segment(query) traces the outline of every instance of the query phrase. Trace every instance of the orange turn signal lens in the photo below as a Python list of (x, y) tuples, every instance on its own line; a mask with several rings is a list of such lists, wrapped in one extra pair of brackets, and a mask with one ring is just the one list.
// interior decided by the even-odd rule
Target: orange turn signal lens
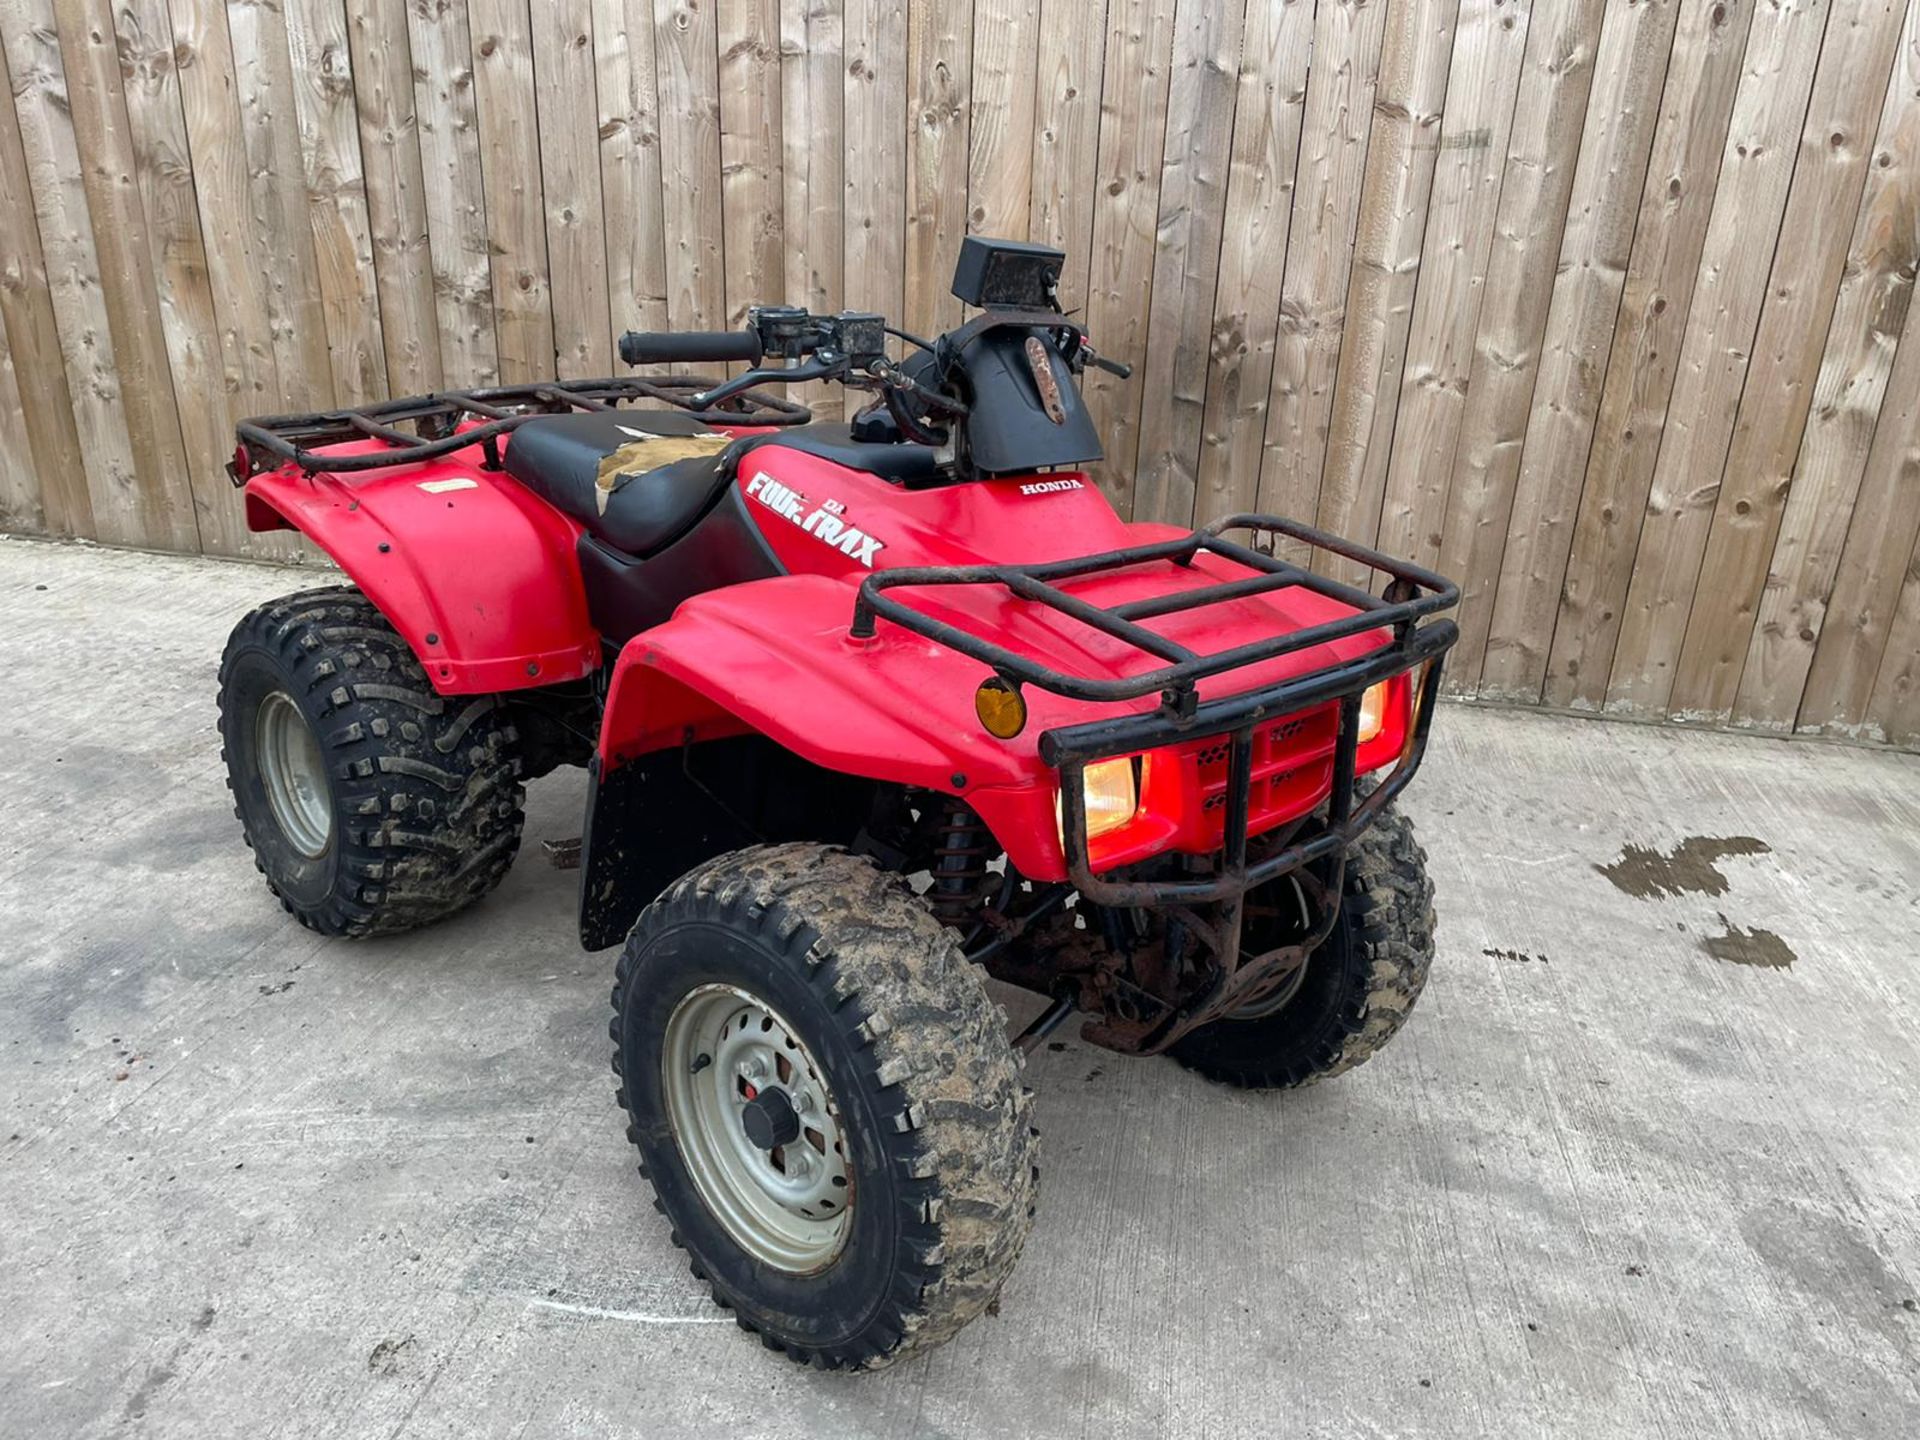
[(1019, 735), (1027, 724), (1028, 714), (1024, 699), (1016, 686), (999, 676), (991, 676), (980, 685), (975, 696), (976, 715), (987, 732), (996, 738), (1009, 740)]

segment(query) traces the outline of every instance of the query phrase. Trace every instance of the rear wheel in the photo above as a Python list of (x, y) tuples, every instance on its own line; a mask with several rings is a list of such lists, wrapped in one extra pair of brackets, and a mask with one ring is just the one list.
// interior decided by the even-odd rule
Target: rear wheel
[[(1355, 843), (1348, 855), (1341, 912), (1329, 937), (1275, 993), (1183, 1037), (1169, 1052), (1178, 1062), (1212, 1079), (1247, 1088), (1292, 1088), (1338, 1075), (1366, 1061), (1400, 1030), (1425, 985), (1434, 954), (1434, 912), (1424, 856), (1405, 817), (1389, 807)], [(1285, 878), (1249, 896), (1250, 919), (1256, 908), (1285, 922), (1289, 914), (1305, 920), (1301, 893)]]
[(899, 879), (837, 849), (797, 843), (738, 851), (707, 863), (674, 884), (638, 920), (618, 963), (611, 1031), (629, 1133), (674, 1236), (717, 1301), (770, 1347), (822, 1368), (876, 1368), (943, 1341), (995, 1302), (1031, 1227), (1037, 1183), (1037, 1134), (1003, 1016), (951, 937)]
[(349, 587), (334, 587), (290, 596), (256, 609), (234, 628), (220, 670), (220, 725), (230, 790), (256, 863), (285, 907), (304, 924), (324, 934), (355, 936), (415, 928), (450, 915), (491, 890), (508, 870), (520, 839), (523, 800), (512, 730), (496, 697), (442, 697), (434, 691), (409, 647), (365, 596)]

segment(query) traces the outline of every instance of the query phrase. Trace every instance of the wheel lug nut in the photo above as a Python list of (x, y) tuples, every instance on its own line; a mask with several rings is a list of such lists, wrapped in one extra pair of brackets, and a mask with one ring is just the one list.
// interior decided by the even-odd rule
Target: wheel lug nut
[(795, 1111), (799, 1113), (807, 1113), (812, 1109), (813, 1101), (811, 1094), (804, 1091), (794, 1091), (791, 1097), (791, 1102)]

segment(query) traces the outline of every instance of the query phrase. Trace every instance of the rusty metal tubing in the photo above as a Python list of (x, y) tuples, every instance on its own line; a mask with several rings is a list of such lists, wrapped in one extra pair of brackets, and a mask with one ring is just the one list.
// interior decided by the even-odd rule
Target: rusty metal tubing
[[(1415, 622), (1458, 603), (1458, 587), (1431, 572), (1274, 515), (1237, 515), (1174, 539), (1037, 564), (909, 567), (879, 571), (865, 577), (858, 591), (849, 633), (855, 639), (873, 639), (879, 618), (982, 663), (1009, 681), (1090, 702), (1120, 702), (1160, 693), (1190, 700), (1200, 679), (1337, 640), (1391, 628), (1401, 644), (1413, 639)], [(1071, 674), (1045, 667), (1028, 656), (911, 607), (888, 593), (901, 587), (997, 584), (1032, 603), (1044, 605), (1170, 664), (1120, 679)], [(1138, 618), (1186, 612), (1250, 594), (1281, 590), (1296, 585), (1352, 606), (1350, 615), (1208, 655), (1199, 655), (1135, 623)], [(1157, 561), (1187, 565), (1203, 550), (1248, 566), (1263, 575), (1110, 608), (1098, 607), (1050, 583)], [(1220, 532), (1236, 528), (1287, 535), (1363, 564), (1390, 578), (1391, 600), (1319, 575), (1223, 538)]]
[[(648, 378), (621, 377), (454, 390), (311, 413), (250, 418), (236, 428), (239, 452), (227, 471), (237, 487), (267, 466), (262, 460), (294, 464), (307, 474), (362, 472), (438, 458), (475, 445), (490, 445), (531, 419), (577, 411), (604, 412), (634, 400), (650, 399), (683, 409), (712, 424), (782, 426), (805, 423), (813, 417), (809, 408), (781, 398), (749, 392), (750, 408), (723, 411), (700, 408), (690, 402), (712, 380), (689, 376), (663, 376)], [(318, 448), (378, 437), (389, 449), (348, 455), (321, 453)], [(408, 421), (433, 429), (412, 435), (395, 427)], [(465, 431), (456, 428), (470, 416), (488, 422)]]
[(1443, 655), (1459, 638), (1452, 620), (1439, 620), (1412, 631), (1405, 639), (1350, 661), (1262, 688), (1197, 706), (1190, 718), (1163, 712), (1127, 715), (1053, 729), (1042, 734), (1039, 744), (1041, 759), (1054, 766), (1145, 750), (1154, 746), (1229, 732), (1239, 726), (1312, 709), (1350, 692), (1358, 695), (1373, 684)]
[[(1070, 883), (1092, 903), (1125, 907), (1204, 903), (1228, 899), (1343, 850), (1373, 823), (1379, 812), (1405, 787), (1424, 756), (1443, 666), (1436, 656), (1425, 674), (1413, 735), (1398, 764), (1357, 808), (1352, 803), (1356, 761), (1360, 694), (1365, 685), (1342, 697), (1327, 828), (1252, 865), (1245, 864), (1245, 801), (1239, 806), (1238, 849), (1242, 864), (1201, 880), (1119, 881), (1102, 879), (1092, 872), (1087, 845), (1083, 775), (1088, 760), (1077, 758), (1062, 765), (1062, 826)], [(1226, 853), (1232, 854), (1236, 844), (1229, 831)], [(1234, 796), (1229, 793), (1229, 816), (1234, 812)]]

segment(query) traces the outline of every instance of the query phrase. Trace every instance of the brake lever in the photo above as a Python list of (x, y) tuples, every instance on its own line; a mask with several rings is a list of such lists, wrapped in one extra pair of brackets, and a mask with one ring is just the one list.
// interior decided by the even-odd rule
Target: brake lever
[(839, 362), (828, 363), (815, 360), (799, 365), (766, 369), (756, 368), (710, 389), (690, 396), (687, 403), (695, 410), (708, 409), (757, 386), (772, 383), (795, 383), (832, 378), (842, 367)]
[(1131, 378), (1133, 371), (1133, 367), (1125, 363), (1110, 359), (1100, 355), (1089, 346), (1086, 349), (1087, 362), (1098, 368), (1123, 380)]

